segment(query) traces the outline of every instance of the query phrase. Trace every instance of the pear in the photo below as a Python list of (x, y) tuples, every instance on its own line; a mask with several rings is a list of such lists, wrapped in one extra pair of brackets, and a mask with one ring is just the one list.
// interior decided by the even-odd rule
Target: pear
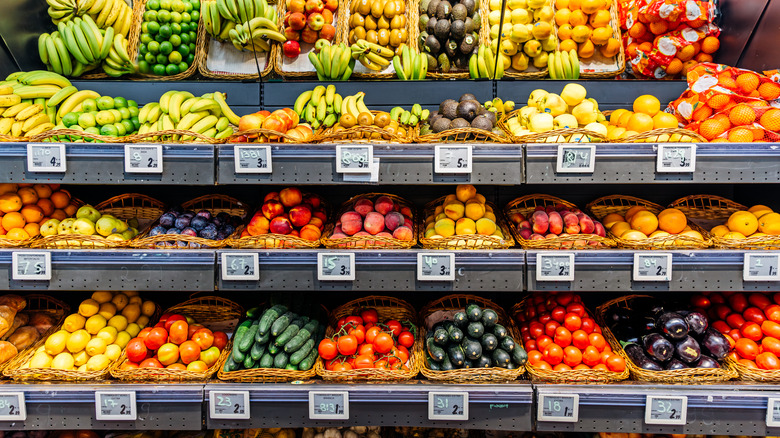
[(114, 233), (114, 229), (119, 221), (111, 217), (103, 216), (95, 223), (95, 228), (98, 234), (102, 236), (106, 237)]
[(573, 115), (569, 114), (562, 114), (554, 117), (554, 128), (557, 129), (575, 128), (578, 127), (578, 121)]
[(84, 205), (77, 210), (76, 214), (76, 218), (81, 219), (79, 218), (84, 218), (88, 219), (92, 223), (96, 222), (97, 220), (101, 218), (101, 214), (95, 208), (90, 205)]
[(57, 229), (59, 235), (66, 234), (72, 234), (72, 226), (76, 219), (72, 218), (66, 218), (59, 223)]
[(577, 119), (580, 125), (586, 125), (590, 123), (596, 122), (598, 115), (595, 106), (591, 101), (586, 99), (581, 102), (573, 108), (572, 113)]
[(551, 52), (557, 49), (558, 44), (558, 40), (556, 36), (551, 34), (548, 38), (542, 41), (542, 49), (547, 52)]
[(74, 220), (72, 227), (72, 232), (75, 234), (87, 235), (91, 235), (95, 234), (95, 225), (92, 221), (85, 217)]
[(530, 40), (532, 36), (531, 32), (529, 32), (527, 27), (523, 24), (514, 24), (512, 27), (512, 34), (510, 40), (515, 43), (523, 43)]
[(42, 224), (40, 228), (40, 234), (45, 237), (45, 236), (49, 236), (58, 234), (58, 226), (60, 223), (59, 219), (51, 218)]
[(539, 102), (549, 93), (545, 90), (541, 89), (536, 89), (531, 92), (528, 99), (528, 103), (527, 103), (529, 107), (538, 107)]
[(549, 57), (547, 52), (541, 52), (540, 54), (533, 58), (533, 66), (539, 69), (542, 69), (548, 65), (548, 61)]
[(539, 105), (539, 109), (545, 112), (549, 113), (554, 117), (558, 115), (563, 114), (567, 111), (567, 106), (565, 101), (557, 94), (552, 93), (548, 93), (542, 100)]
[(534, 106), (528, 106), (521, 108), (519, 113), (520, 121), (522, 125), (527, 127), (530, 122), (530, 118), (534, 115), (539, 113), (539, 109)]
[(584, 129), (591, 131), (596, 132), (605, 136), (606, 138), (607, 134), (607, 127), (602, 124), (597, 122), (593, 122), (584, 126)]
[(561, 96), (567, 104), (571, 107), (575, 107), (585, 99), (587, 94), (587, 90), (582, 85), (575, 83), (569, 83), (562, 89)]
[(530, 119), (529, 127), (531, 131), (536, 132), (544, 132), (552, 130), (554, 126), (554, 117), (549, 113), (540, 113), (533, 115)]

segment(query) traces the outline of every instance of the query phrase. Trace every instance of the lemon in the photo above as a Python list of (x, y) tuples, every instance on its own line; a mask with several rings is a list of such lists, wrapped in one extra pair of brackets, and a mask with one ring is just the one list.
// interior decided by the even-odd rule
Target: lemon
[(98, 314), (107, 320), (116, 315), (117, 309), (115, 305), (111, 302), (107, 302), (102, 304), (101, 304), (99, 309)]
[(67, 331), (58, 331), (50, 336), (45, 342), (45, 352), (53, 356), (59, 354), (65, 350), (66, 344), (70, 335)]
[[(140, 316), (141, 312), (141, 308), (140, 304), (130, 303), (122, 311), (122, 315), (126, 318), (129, 323), (135, 322)], [(137, 297), (132, 297), (135, 298)]]
[(64, 321), (63, 326), (64, 330), (70, 333), (74, 332), (77, 330), (84, 328), (86, 320), (85, 317), (77, 313), (69, 315)]
[(102, 354), (97, 355), (90, 358), (86, 365), (87, 371), (98, 371), (106, 369), (109, 366), (110, 362), (109, 358)]
[(120, 348), (124, 348), (128, 344), (132, 337), (125, 331), (124, 331), (117, 333), (117, 337), (113, 344), (117, 344)]
[(45, 352), (45, 347), (46, 346), (42, 345), (35, 350), (35, 354), (42, 352)]
[(82, 365), (77, 368), (78, 373), (79, 372), (87, 372), (87, 365), (85, 364)]
[(117, 331), (122, 331), (126, 329), (128, 322), (126, 317), (121, 315), (117, 315), (108, 320), (108, 325), (117, 329)]
[(80, 351), (80, 352), (73, 354), (74, 364), (74, 366), (78, 367), (82, 365), (86, 364), (89, 359), (90, 355), (85, 351)]
[(73, 369), (75, 364), (73, 356), (69, 353), (63, 352), (56, 355), (53, 359), (51, 363), (51, 368), (54, 369), (65, 370), (69, 370)]
[(100, 309), (100, 304), (96, 301), (92, 299), (83, 300), (79, 307), (78, 313), (83, 317), (88, 318), (98, 313), (99, 307)]
[(142, 316), (140, 316), (136, 322), (136, 324), (137, 324), (142, 328), (146, 327), (149, 323), (149, 317), (144, 315)]
[(139, 292), (135, 290), (131, 290), (133, 291), (125, 291), (121, 292), (129, 298), (129, 297), (138, 296), (139, 294)]
[(90, 356), (94, 356), (99, 354), (103, 354), (105, 352), (107, 345), (106, 341), (101, 338), (97, 337), (92, 339), (87, 343), (86, 347), (86, 351)]
[(66, 346), (68, 351), (72, 353), (76, 353), (84, 350), (87, 344), (91, 338), (90, 334), (86, 330), (82, 329), (71, 334), (67, 341)]
[(130, 323), (125, 330), (128, 334), (133, 337), (137, 336), (141, 329), (141, 327), (136, 323)]
[(111, 301), (114, 295), (110, 292), (104, 291), (95, 291), (92, 296), (91, 299), (101, 304), (106, 303)]
[(122, 293), (118, 293), (120, 294), (115, 295), (112, 300), (111, 302), (115, 305), (118, 311), (121, 311), (129, 302), (129, 298), (125, 295)]
[(30, 361), (30, 368), (49, 368), (51, 364), (53, 357), (45, 352), (38, 352), (33, 355)]
[(154, 313), (156, 309), (156, 306), (154, 302), (150, 301), (146, 301), (142, 303), (142, 313), (144, 316), (151, 317)]
[(115, 327), (107, 326), (102, 329), (97, 333), (96, 337), (104, 340), (106, 344), (110, 344), (115, 341), (118, 333), (118, 331)]
[(86, 331), (90, 334), (97, 334), (101, 329), (105, 327), (107, 323), (106, 318), (100, 315), (92, 315), (86, 322), (85, 327)]
[(117, 360), (120, 356), (122, 351), (121, 347), (115, 344), (111, 344), (106, 347), (104, 355), (109, 358), (109, 360), (113, 361)]

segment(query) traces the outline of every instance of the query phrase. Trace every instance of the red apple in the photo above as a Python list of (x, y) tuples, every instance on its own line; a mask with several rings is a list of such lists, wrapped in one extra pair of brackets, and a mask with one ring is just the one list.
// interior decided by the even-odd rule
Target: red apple
[(310, 29), (307, 25), (307, 27), (305, 27), (301, 33), (301, 40), (306, 43), (310, 44), (314, 44), (318, 38), (318, 32), (314, 30)]
[(301, 13), (305, 12), (305, 5), (306, 1), (304, 0), (290, 0), (287, 6), (287, 10), (291, 12), (301, 12)]
[(322, 12), (325, 7), (325, 5), (322, 0), (306, 0), (304, 7), (306, 13), (318, 13)]
[(292, 225), (288, 219), (281, 217), (276, 217), (271, 221), (270, 228), (270, 232), (272, 233), (285, 235), (291, 233), (293, 229)]
[[(319, 12), (314, 12), (309, 14), (307, 20), (307, 24), (309, 28), (315, 31), (318, 31), (326, 24), (323, 15)], [(313, 0), (308, 0), (311, 1)]]
[(322, 14), (326, 24), (332, 24), (333, 22), (333, 12), (327, 9), (325, 9), (320, 13)]
[(306, 17), (303, 13), (299, 12), (295, 12), (290, 15), (289, 20), (289, 25), (295, 30), (302, 30), (306, 25)]
[(319, 37), (322, 39), (329, 41), (333, 41), (335, 37), (335, 34), (336, 30), (334, 26), (330, 24), (324, 24), (321, 28), (319, 32)]
[(301, 36), (300, 32), (294, 29), (288, 24), (284, 29), (284, 34), (288, 41), (299, 41)]
[(330, 11), (335, 13), (338, 8), (338, 0), (326, 0), (324, 3), (324, 8)]
[(292, 39), (283, 43), (282, 48), (283, 46), (283, 52), (286, 57), (291, 58), (296, 58), (300, 55), (301, 51), (298, 41)]

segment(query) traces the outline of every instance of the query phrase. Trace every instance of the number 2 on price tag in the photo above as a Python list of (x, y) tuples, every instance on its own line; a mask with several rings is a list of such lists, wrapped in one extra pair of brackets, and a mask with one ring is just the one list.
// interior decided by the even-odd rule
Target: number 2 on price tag
[(26, 409), (24, 393), (22, 392), (0, 392), (0, 421), (22, 421), (26, 420)]
[(634, 258), (633, 281), (670, 281), (672, 273), (672, 253), (635, 253)]
[(209, 391), (209, 414), (211, 419), (250, 419), (250, 400), (248, 391)]
[(648, 424), (679, 425), (685, 425), (687, 418), (687, 396), (672, 397), (670, 396), (646, 396), (645, 423)]
[(255, 280), (259, 280), (259, 268), (258, 253), (233, 253), (225, 252), (221, 254), (221, 278), (224, 280), (244, 280), (248, 281)]
[(537, 281), (574, 281), (574, 272), (575, 266), (573, 253), (559, 253), (538, 253), (536, 257), (536, 277)]
[(136, 395), (135, 391), (95, 391), (96, 420), (118, 420), (133, 421), (137, 419), (136, 399)]
[(579, 394), (540, 394), (537, 415), (537, 421), (562, 422), (578, 422), (579, 402)]
[(468, 392), (429, 392), (429, 414), (428, 416), (429, 420), (462, 420), (464, 421), (469, 419), (468, 410)]
[(125, 173), (163, 173), (163, 158), (162, 145), (125, 145)]

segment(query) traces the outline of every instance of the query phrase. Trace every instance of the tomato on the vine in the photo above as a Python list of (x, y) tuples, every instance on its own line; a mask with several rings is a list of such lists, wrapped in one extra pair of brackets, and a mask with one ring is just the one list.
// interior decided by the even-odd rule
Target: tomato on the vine
[(374, 368), (374, 355), (360, 355), (355, 359), (354, 364), (355, 368), (358, 369)]
[(365, 324), (371, 323), (376, 324), (378, 321), (378, 314), (376, 310), (377, 309), (364, 309), (360, 314), (360, 316)]
[(376, 337), (380, 332), (381, 334), (381, 328), (377, 326), (375, 326), (366, 330), (365, 337), (365, 342), (369, 343), (373, 343)]
[(349, 335), (354, 335), (357, 340), (358, 344), (362, 344), (365, 340), (365, 328), (361, 325), (359, 325), (347, 331)]
[(357, 350), (357, 345), (358, 343), (356, 337), (352, 335), (345, 335), (339, 337), (337, 341), (338, 352), (343, 355), (348, 356), (353, 355)]
[(410, 355), (408, 350), (405, 346), (400, 345), (394, 349), (391, 353), (392, 356), (397, 357), (400, 361), (400, 362), (405, 364), (408, 360)]
[(414, 342), (414, 336), (411, 332), (407, 331), (402, 331), (398, 336), (398, 343), (403, 346), (407, 348), (411, 348), (413, 346)]
[(395, 320), (389, 320), (385, 323), (388, 328), (389, 331), (392, 332), (392, 335), (397, 337), (403, 330), (403, 326), (402, 325), (399, 321)]
[(348, 316), (345, 321), (345, 324), (348, 325), (356, 326), (364, 324), (362, 318), (352, 315), (354, 316)]
[(354, 368), (348, 363), (345, 362), (336, 364), (332, 367), (332, 371), (338, 372), (347, 371), (348, 371)]
[(369, 343), (365, 343), (361, 344), (358, 350), (358, 354), (360, 355), (367, 354), (373, 355), (375, 352), (373, 344)]
[(389, 369), (390, 367), (388, 360), (384, 359), (380, 359), (374, 363), (374, 368), (381, 369)]
[(373, 342), (375, 349), (377, 353), (384, 354), (390, 352), (394, 346), (394, 342), (392, 337), (389, 333), (382, 332), (377, 334)]
[(318, 350), (319, 356), (325, 360), (329, 360), (333, 359), (337, 356), (338, 352), (337, 345), (333, 340), (326, 338), (319, 343)]

